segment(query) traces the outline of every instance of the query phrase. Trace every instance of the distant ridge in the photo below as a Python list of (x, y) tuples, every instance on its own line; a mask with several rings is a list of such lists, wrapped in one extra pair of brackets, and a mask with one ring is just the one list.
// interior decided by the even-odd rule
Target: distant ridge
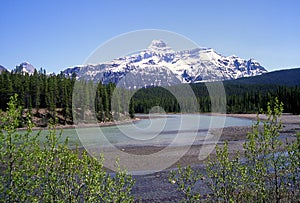
[(214, 50), (210, 48), (200, 48), (187, 50), (175, 51), (162, 40), (153, 40), (148, 47), (141, 51), (131, 55), (118, 58), (100, 64), (75, 66), (67, 69), (61, 72), (67, 76), (71, 76), (74, 72), (79, 79), (91, 80), (97, 82), (101, 81), (103, 84), (116, 83), (120, 86), (132, 89), (154, 86), (170, 86), (185, 83), (196, 83), (229, 80), (244, 77), (249, 77), (266, 73), (267, 71), (260, 63), (253, 59), (245, 59), (235, 56), (224, 56), (218, 53)]
[(224, 84), (264, 84), (273, 85), (271, 84), (278, 85), (283, 85), (292, 86), (299, 85), (300, 87), (300, 68), (294, 68), (292, 69), (280, 70), (266, 73), (261, 75), (254, 76), (245, 78), (240, 78), (233, 80), (224, 81)]
[(28, 62), (23, 62), (12, 71), (19, 73), (23, 73), (24, 75), (24, 73), (33, 74), (35, 70), (35, 68)]
[(0, 65), (0, 75), (3, 71), (7, 71), (7, 70), (4, 66)]

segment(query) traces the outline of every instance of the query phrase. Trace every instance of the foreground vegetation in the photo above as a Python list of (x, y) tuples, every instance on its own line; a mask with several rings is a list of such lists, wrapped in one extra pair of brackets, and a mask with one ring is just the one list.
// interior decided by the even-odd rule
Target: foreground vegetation
[[(8, 104), (7, 112), (1, 117), (0, 134), (0, 202), (133, 202), (134, 198), (131, 193), (134, 182), (133, 178), (120, 168), (116, 173), (108, 174), (103, 167), (103, 158), (99, 154), (99, 159), (90, 156), (85, 152), (78, 149), (72, 150), (68, 149), (68, 139), (63, 144), (59, 144), (59, 134), (52, 125), (45, 142), (41, 143), (39, 138), (40, 134), (33, 136), (31, 130), (33, 125), (28, 117), (28, 128), (26, 134), (16, 131), (20, 121), (21, 109), (17, 104), (17, 96), (13, 96)], [(211, 157), (206, 164), (206, 173), (202, 174), (189, 166), (185, 168), (180, 167), (176, 170), (170, 172), (169, 177), (170, 183), (177, 186), (179, 191), (183, 193), (183, 202), (297, 202), (300, 198), (300, 135), (291, 143), (285, 142), (278, 136), (282, 126), (279, 119), (283, 111), (283, 104), (276, 99), (273, 104), (268, 103), (267, 112), (268, 119), (262, 122), (258, 119), (253, 126), (253, 131), (248, 134), (244, 147), (244, 154), (238, 154), (231, 156), (228, 152), (228, 146), (226, 141), (223, 147), (216, 146), (216, 157)], [(203, 194), (195, 186), (199, 184), (208, 184), (210, 192)]]
[[(191, 167), (181, 168), (177, 170), (171, 171), (169, 179), (172, 184), (176, 184), (178, 188), (184, 195), (183, 202), (197, 202), (201, 201), (224, 202), (299, 202), (300, 198), (300, 135), (298, 134), (296, 140), (291, 144), (283, 143), (279, 136), (279, 132), (282, 126), (279, 118), (283, 110), (283, 104), (276, 99), (274, 104), (268, 104), (267, 112), (268, 120), (261, 122), (259, 119), (253, 126), (253, 131), (247, 135), (247, 140), (244, 145), (244, 155), (237, 154), (233, 157), (229, 157), (227, 141), (223, 147), (217, 146), (216, 151), (216, 157), (208, 160), (206, 164), (206, 174), (201, 174), (196, 170), (192, 170)], [(208, 183), (211, 193), (205, 196), (201, 195), (201, 191), (197, 191), (195, 184), (201, 180), (203, 184)]]
[(29, 118), (27, 133), (23, 134), (16, 131), (20, 121), (20, 113), (21, 109), (17, 107), (17, 97), (13, 96), (8, 104), (8, 108), (6, 114), (1, 118), (0, 135), (0, 202), (133, 202), (133, 197), (131, 194), (131, 189), (134, 183), (132, 177), (119, 167), (119, 171), (113, 174), (107, 173), (103, 167), (103, 157), (98, 159), (90, 156), (85, 151), (73, 150), (69, 149), (67, 140), (62, 144), (58, 144), (59, 136), (54, 127), (51, 128), (45, 142), (40, 143), (39, 138), (39, 134), (33, 137), (31, 131), (32, 125)]

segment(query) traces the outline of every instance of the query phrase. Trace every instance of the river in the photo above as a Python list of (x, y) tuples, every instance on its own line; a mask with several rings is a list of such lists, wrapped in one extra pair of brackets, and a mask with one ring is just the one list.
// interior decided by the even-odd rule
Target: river
[[(231, 117), (227, 117), (223, 115), (214, 116), (202, 114), (153, 114), (149, 115), (137, 115), (141, 119), (138, 121), (123, 125), (100, 127), (95, 127), (71, 129), (63, 129), (61, 139), (63, 140), (67, 137), (69, 137), (69, 144), (74, 147), (76, 143), (80, 143), (85, 146), (90, 145), (98, 145), (103, 147), (107, 147), (113, 145), (119, 146), (123, 145), (154, 146), (179, 145), (187, 145), (199, 138), (200, 139), (207, 135), (209, 129), (236, 126), (252, 126), (252, 120)], [(49, 132), (45, 129), (42, 133), (42, 138)]]

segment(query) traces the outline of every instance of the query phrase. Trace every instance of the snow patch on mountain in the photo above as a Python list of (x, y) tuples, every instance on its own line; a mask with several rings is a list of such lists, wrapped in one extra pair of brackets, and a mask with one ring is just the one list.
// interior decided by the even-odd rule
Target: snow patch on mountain
[(106, 84), (110, 82), (116, 83), (127, 88), (138, 88), (152, 86), (165, 86), (183, 83), (192, 83), (216, 81), (228, 80), (243, 77), (248, 77), (262, 74), (268, 71), (253, 59), (246, 60), (235, 56), (224, 56), (218, 53), (214, 50), (210, 48), (199, 48), (190, 50), (174, 51), (162, 40), (153, 40), (150, 45), (146, 49), (134, 54), (96, 65), (85, 65), (69, 68), (63, 71), (64, 75), (71, 76), (74, 72), (79, 79), (92, 80)]
[(4, 66), (0, 65), (0, 75), (3, 71), (7, 71), (7, 70)]
[(26, 73), (30, 74), (30, 75), (34, 73), (35, 69), (31, 64), (27, 62), (24, 62), (22, 63), (13, 70), (15, 72), (22, 73)]

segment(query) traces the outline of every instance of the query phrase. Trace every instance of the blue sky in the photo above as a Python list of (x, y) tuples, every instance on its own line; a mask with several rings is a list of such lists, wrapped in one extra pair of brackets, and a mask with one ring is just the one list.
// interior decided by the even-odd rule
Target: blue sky
[(22, 62), (27, 61), (37, 68), (43, 67), (49, 72), (58, 72), (70, 66), (82, 64), (92, 51), (106, 41), (120, 34), (141, 29), (162, 29), (182, 34), (204, 47), (210, 47), (224, 55), (236, 55), (247, 59), (254, 58), (270, 71), (285, 68), (300, 67), (300, 11), (300, 1), (278, 0), (269, 1), (265, 0), (244, 1), (240, 0), (233, 1), (229, 0), (225, 1), (179, 0), (124, 1), (108, 0), (85, 1), (81, 0), (48, 1), (24, 0), (1, 0), (0, 25), (0, 64), (9, 69), (13, 68)]

